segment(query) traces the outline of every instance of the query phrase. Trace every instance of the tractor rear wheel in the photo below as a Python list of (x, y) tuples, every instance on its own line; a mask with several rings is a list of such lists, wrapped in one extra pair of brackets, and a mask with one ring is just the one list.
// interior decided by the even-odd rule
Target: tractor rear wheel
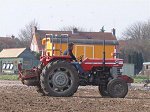
[(109, 94), (107, 90), (107, 86), (105, 86), (99, 85), (98, 88), (99, 92), (102, 97), (109, 97)]
[(42, 64), (43, 63), (39, 64), (37, 72), (36, 72), (38, 75), (39, 76), (37, 80), (39, 81), (39, 84), (35, 86), (36, 91), (42, 96), (46, 96), (46, 95), (42, 89), (40, 83), (40, 75), (42, 71), (43, 67), (44, 68)]
[(110, 97), (115, 98), (123, 98), (127, 95), (128, 91), (128, 86), (126, 82), (121, 79), (113, 79), (108, 83), (107, 88), (108, 92), (110, 96)]
[(46, 95), (42, 89), (40, 84), (36, 86), (35, 87), (36, 91), (42, 96), (46, 96)]
[(79, 84), (79, 79), (77, 71), (73, 65), (72, 64), (65, 61), (56, 61), (51, 63), (50, 63), (43, 69), (40, 77), (41, 87), (44, 92), (45, 93), (49, 95), (49, 96), (60, 97), (64, 97), (71, 96), (77, 91)]

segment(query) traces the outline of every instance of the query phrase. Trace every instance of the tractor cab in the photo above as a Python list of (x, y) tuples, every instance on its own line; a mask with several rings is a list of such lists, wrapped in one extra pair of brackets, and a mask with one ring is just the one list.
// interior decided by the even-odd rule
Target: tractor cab
[(42, 44), (44, 47), (45, 48), (41, 51), (47, 54), (43, 54), (45, 55), (54, 56), (62, 56), (63, 54), (63, 50), (66, 49), (69, 42), (69, 38), (67, 34), (63, 34), (59, 36), (50, 34), (46, 34), (45, 38), (42, 39)]

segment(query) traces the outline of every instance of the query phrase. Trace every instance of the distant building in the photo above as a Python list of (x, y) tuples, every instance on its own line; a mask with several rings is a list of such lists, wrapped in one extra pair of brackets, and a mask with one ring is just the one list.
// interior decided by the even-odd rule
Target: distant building
[[(106, 58), (113, 58), (113, 53), (116, 52), (116, 49), (119, 43), (118, 42), (115, 35), (115, 30), (113, 30), (113, 33), (109, 32), (82, 32), (75, 28), (71, 31), (61, 31), (43, 30), (39, 30), (35, 27), (34, 26), (33, 32), (33, 36), (30, 48), (32, 51), (39, 52), (43, 49), (42, 43), (42, 39), (45, 38), (46, 34), (51, 34), (60, 36), (65, 35), (69, 37), (69, 42), (71, 42), (75, 43), (75, 47), (73, 53), (74, 53), (76, 57), (78, 57), (82, 55), (84, 55), (84, 58), (88, 57), (89, 58), (101, 58), (103, 57), (102, 52), (103, 54), (103, 41), (105, 38), (106, 42)], [(60, 38), (56, 39), (53, 41), (51, 37), (51, 39), (48, 43), (47, 41), (46, 47), (45, 49), (53, 49), (54, 48), (58, 50), (54, 52), (54, 55), (61, 55), (60, 53), (65, 51), (67, 48), (67, 42), (63, 37), (62, 40)], [(60, 39), (62, 43), (62, 47), (61, 48), (59, 47)], [(54, 43), (54, 44), (53, 48), (52, 47), (52, 40)], [(51, 54), (52, 54), (51, 50), (50, 53)]]
[(22, 63), (23, 67), (23, 69), (30, 69), (35, 66), (37, 66), (39, 62), (30, 50), (25, 48), (13, 48), (9, 49), (3, 49), (0, 53), (0, 71), (1, 75), (3, 73), (10, 74), (14, 74), (18, 72), (18, 64), (21, 63)]
[(144, 75), (149, 75), (150, 73), (150, 62), (144, 62), (143, 64), (143, 68), (141, 73), (139, 74)]
[(18, 38), (14, 38), (16, 37), (12, 35), (11, 37), (0, 37), (0, 51), (5, 48), (15, 48), (19, 47), (20, 41)]

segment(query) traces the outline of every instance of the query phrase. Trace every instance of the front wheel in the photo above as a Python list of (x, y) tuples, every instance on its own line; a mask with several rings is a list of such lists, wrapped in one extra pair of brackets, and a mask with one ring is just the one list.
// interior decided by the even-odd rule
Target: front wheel
[(105, 86), (99, 85), (98, 88), (99, 92), (102, 97), (109, 97), (109, 94), (107, 90), (107, 86)]
[(115, 98), (123, 98), (127, 95), (128, 91), (128, 86), (126, 82), (124, 80), (120, 79), (113, 79), (110, 81), (109, 82), (107, 86), (107, 90), (110, 96), (110, 97)]

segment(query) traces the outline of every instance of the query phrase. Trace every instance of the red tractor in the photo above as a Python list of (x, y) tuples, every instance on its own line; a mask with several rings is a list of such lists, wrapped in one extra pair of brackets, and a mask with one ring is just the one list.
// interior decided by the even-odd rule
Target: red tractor
[[(31, 70), (23, 70), (20, 63), (18, 66), (19, 70), (19, 77), (21, 80), (23, 84), (30, 86), (35, 86), (38, 92), (44, 95), (52, 96), (57, 97), (65, 97), (72, 96), (77, 90), (79, 86), (88, 86), (86, 85), (98, 86), (98, 88), (99, 92), (102, 97), (123, 98), (127, 95), (128, 91), (128, 84), (126, 83), (132, 83), (133, 79), (125, 75), (117, 74), (112, 74), (113, 68), (117, 68), (121, 69), (123, 65), (123, 60), (121, 59), (105, 59), (105, 51), (103, 52), (104, 58), (102, 59), (89, 59), (87, 58), (82, 61), (82, 55), (80, 58), (80, 64), (82, 68), (87, 75), (87, 78), (84, 78), (81, 73), (80, 75), (77, 68), (72, 64), (72, 60), (70, 56), (49, 56), (49, 54), (46, 55), (44, 52), (40, 58), (41, 64), (37, 67), (36, 67)], [(104, 49), (105, 47), (105, 40), (104, 42)]]

